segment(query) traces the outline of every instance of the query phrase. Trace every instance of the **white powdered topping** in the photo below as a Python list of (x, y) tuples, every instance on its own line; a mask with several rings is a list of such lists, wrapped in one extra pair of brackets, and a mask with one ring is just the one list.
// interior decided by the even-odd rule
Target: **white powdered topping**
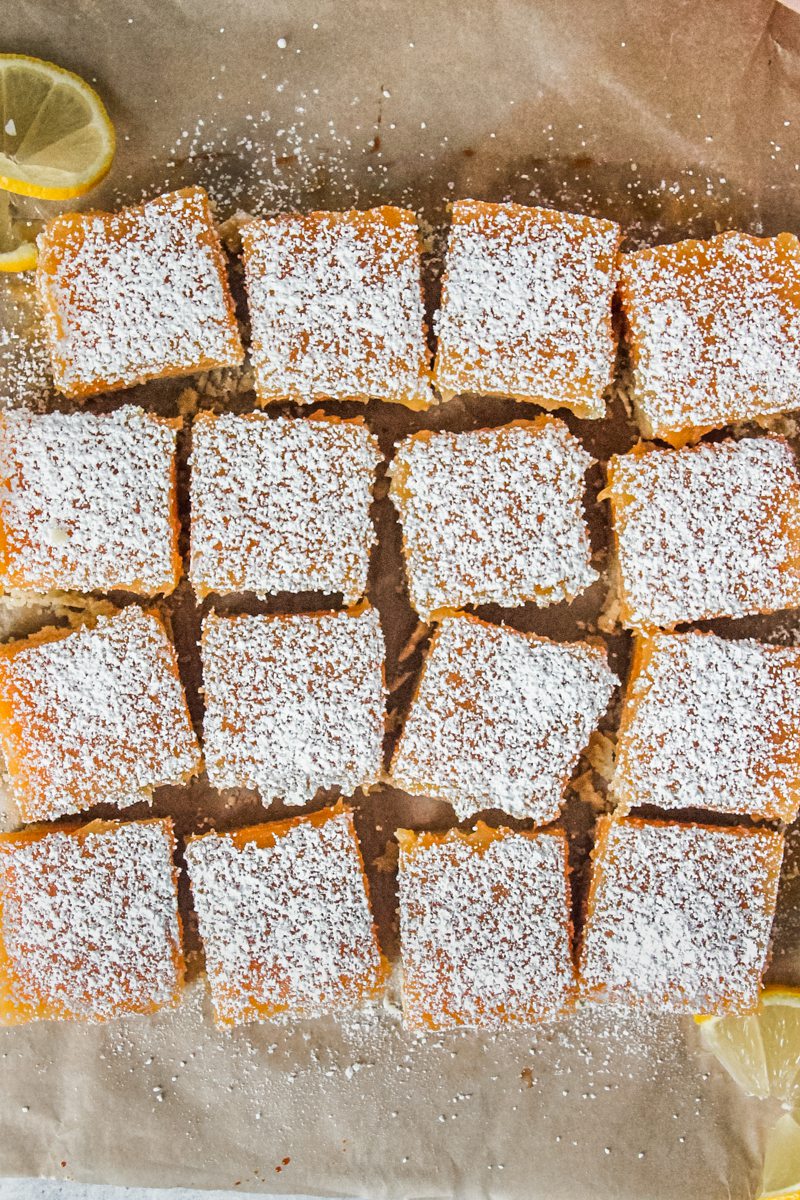
[(108, 415), (47, 413), (34, 414), (22, 409), (0, 415), (0, 525), (3, 541), (0, 557), (0, 586), (38, 591), (127, 589), (147, 594), (172, 590), (178, 581), (177, 512), (174, 477), (175, 428), (135, 407), (126, 407)]
[(622, 256), (621, 297), (631, 332), (636, 402), (646, 436), (661, 436), (690, 427), (712, 427), (800, 406), (800, 252), (796, 237), (785, 233), (774, 239), (757, 239), (731, 231), (705, 242), (688, 241)]
[(240, 416), (228, 414), (218, 417), (202, 416), (193, 423), (191, 502), (191, 581), (199, 595), (249, 590), (261, 595), (288, 592), (314, 591), (342, 594), (346, 605), (357, 602), (366, 590), (370, 551), (376, 538), (369, 514), (375, 470), (381, 457), (376, 439), (361, 424), (323, 420), (272, 419), (263, 414)]
[(207, 971), (216, 1018), (222, 1025), (269, 1017), (284, 1011), (294, 1017), (311, 1017), (351, 1007), (376, 994), (383, 982), (384, 970), (367, 895), (361, 859), (350, 812), (335, 812), (323, 822), (300, 819), (276, 837), (273, 844), (260, 846), (253, 841), (238, 846), (231, 836), (211, 834), (188, 842), (186, 859), (206, 957)]
[(731, 830), (624, 820), (607, 825), (607, 840), (594, 867), (596, 873), (584, 937), (581, 971), (584, 990), (601, 993), (605, 998), (649, 1005), (661, 1011), (715, 1012), (752, 1010), (758, 1001), (761, 974), (765, 965), (783, 848), (783, 836), (769, 831)]
[(432, 641), (417, 693), (404, 727), (392, 769), (393, 783), (413, 794), (425, 794), (450, 801), (460, 821), (478, 811), (497, 808), (514, 816), (545, 823), (557, 816), (569, 777), (619, 682), (608, 667), (604, 650), (583, 643), (561, 644), (464, 617), (443, 619)]
[(313, 213), (306, 216), (293, 215), (245, 224), (242, 232), (252, 332), (251, 356), (256, 375), (256, 392), (264, 402), (291, 398), (304, 403), (323, 398), (365, 400), (372, 397), (426, 407), (431, 401), (421, 282), (419, 230), (412, 214), (390, 207), (362, 213)]
[(175, 652), (159, 619), (133, 606), (112, 617), (99, 616), (95, 625), (37, 645), (21, 643), (0, 657), (0, 701), (4, 715), (0, 725), (0, 743), (5, 754), (13, 794), (25, 821), (43, 820), (79, 811), (101, 802), (126, 806), (150, 798), (154, 786), (180, 783), (199, 769), (200, 755), (179, 677)]
[(402, 951), (404, 1020), (408, 1027), (440, 1029), (459, 1026), (494, 1028), (509, 1024), (532, 1024), (563, 1009), (573, 985), (565, 837), (546, 833), (533, 837), (507, 832), (482, 849), (456, 836), (401, 852), (399, 876), (400, 927)]
[(611, 324), (611, 305), (617, 279), (619, 227), (612, 222), (508, 204), (493, 205), (467, 200), (454, 203), (441, 308), (433, 322), (438, 339), (434, 381), (444, 396), (464, 392), (509, 395), (555, 405), (574, 406), (583, 416), (604, 416), (603, 390), (611, 381), (615, 350)]
[(618, 744), (616, 773), (612, 791), (624, 806), (651, 804), (666, 808), (699, 808), (792, 822), (800, 803), (800, 651), (751, 641), (727, 641), (713, 635), (692, 633), (683, 635), (657, 634), (647, 648), (651, 656), (630, 688), (623, 728)]
[(401, 518), (411, 601), (425, 621), (438, 609), (493, 602), (511, 607), (532, 600), (541, 606), (574, 597), (598, 578), (589, 561), (590, 549), (583, 506), (584, 474), (593, 461), (562, 422), (544, 417), (540, 422), (472, 432), (419, 434), (402, 443), (393, 466), (392, 498)]
[(776, 611), (800, 604), (800, 478), (790, 446), (782, 439), (769, 437), (702, 445), (681, 451), (661, 450), (612, 458), (608, 477), (614, 512), (625, 622), (633, 627), (669, 626), (714, 617)]
[(0, 968), (0, 993), (18, 1020), (53, 1017), (104, 1020), (130, 1012), (147, 1012), (176, 1002), (182, 980), (180, 934), (172, 854), (173, 840), (170, 821), (118, 824), (97, 832), (75, 833), (56, 831), (26, 842), (23, 838), (0, 840), (0, 932), (3, 953)]
[(56, 385), (68, 395), (83, 395), (150, 379), (240, 363), (242, 353), (227, 284), (224, 259), (204, 192), (188, 188), (114, 214), (90, 213), (56, 218), (41, 235), (37, 284), (42, 302)]
[(266, 802), (279, 798), (288, 804), (308, 804), (320, 789), (338, 789), (345, 795), (376, 782), (381, 777), (385, 698), (383, 671), (385, 648), (377, 611), (369, 608), (357, 615), (345, 612), (317, 615), (210, 617), (204, 622), (202, 646), (205, 704), (204, 742), (209, 780), (216, 788), (243, 787), (256, 788)]

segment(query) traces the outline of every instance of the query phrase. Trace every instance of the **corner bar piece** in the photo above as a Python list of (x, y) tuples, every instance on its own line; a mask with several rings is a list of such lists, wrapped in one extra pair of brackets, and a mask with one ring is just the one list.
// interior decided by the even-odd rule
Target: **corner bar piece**
[(601, 817), (599, 823), (579, 967), (582, 995), (657, 1011), (702, 1014), (749, 1013), (758, 1007), (762, 973), (766, 965), (784, 844), (783, 835), (770, 831)]
[(179, 1004), (184, 973), (172, 823), (168, 818), (126, 823), (95, 821), (83, 826), (31, 827), (18, 833), (0, 834), (0, 1024), (14, 1025), (37, 1020), (78, 1020), (96, 1022), (133, 1014), (147, 1014)]
[(56, 387), (68, 397), (82, 398), (152, 380), (240, 364), (243, 357), (225, 259), (205, 191), (192, 186), (113, 213), (93, 212), (69, 213), (53, 219), (40, 235), (36, 282)]

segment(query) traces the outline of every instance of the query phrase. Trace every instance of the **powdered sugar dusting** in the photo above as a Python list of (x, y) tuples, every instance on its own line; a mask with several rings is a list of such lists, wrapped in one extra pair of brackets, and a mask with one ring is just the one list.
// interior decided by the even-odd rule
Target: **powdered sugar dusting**
[(645, 436), (672, 438), (682, 430), (717, 426), (800, 407), (800, 249), (796, 236), (786, 233), (770, 239), (757, 239), (739, 232), (727, 232), (706, 242), (686, 241), (621, 256), (621, 297), (630, 329), (635, 384), (634, 397)]
[(752, 640), (728, 641), (711, 634), (691, 633), (682, 635), (657, 634), (644, 645), (643, 667), (630, 686), (618, 747), (616, 771), (612, 791), (623, 811), (638, 804), (651, 804), (666, 808), (698, 808), (792, 822), (800, 804), (800, 651), (764, 644)]
[(0, 934), (2, 938), (0, 998), (7, 1023), (46, 1018), (104, 1020), (126, 1013), (144, 1013), (177, 1003), (183, 972), (175, 876), (172, 858), (174, 840), (169, 819), (85, 828), (78, 832), (56, 830), (32, 837), (28, 833), (0, 837)]
[(761, 974), (765, 965), (783, 849), (783, 835), (768, 831), (740, 830), (603, 818), (581, 957), (582, 982), (585, 991), (666, 1011), (702, 1013), (751, 1011), (758, 1003)]
[(701, 445), (680, 451), (658, 450), (614, 457), (609, 464), (609, 479), (620, 572), (623, 621), (634, 627), (669, 626), (713, 617), (777, 611), (800, 604), (800, 477), (790, 446), (781, 438), (766, 437)]
[(126, 806), (150, 798), (154, 786), (181, 783), (198, 771), (200, 754), (178, 674), (175, 652), (159, 619), (132, 606), (112, 617), (99, 616), (94, 628), (84, 628), (49, 641), (11, 644), (0, 655), (0, 738), (14, 797), (25, 821), (44, 820), (85, 809), (100, 802)]
[(218, 1024), (230, 1024), (272, 1017), (284, 1011), (293, 1017), (315, 1016), (351, 1007), (377, 995), (386, 974), (375, 932), (358, 845), (350, 811), (328, 810), (327, 814), (294, 820), (265, 845), (255, 839), (272, 827), (256, 827), (242, 845), (239, 835), (209, 835), (189, 841), (186, 858), (204, 946), (211, 994)]
[(620, 229), (614, 222), (509, 204), (496, 205), (461, 199), (453, 207), (441, 308), (433, 321), (438, 343), (434, 372), (436, 385), (444, 397), (461, 392), (508, 395), (553, 407), (567, 406), (583, 417), (601, 418), (606, 410), (602, 393), (611, 381), (615, 350), (611, 324), (611, 304), (616, 282)]
[(385, 695), (383, 672), (385, 649), (377, 611), (367, 608), (359, 613), (342, 612), (313, 615), (210, 617), (204, 622), (202, 649), (206, 706), (204, 740), (209, 779), (218, 789), (239, 786), (256, 788), (266, 802), (279, 798), (288, 804), (309, 804), (319, 789), (339, 789), (344, 795), (377, 782), (381, 774)]
[(598, 721), (606, 709), (618, 681), (608, 667), (604, 650), (583, 643), (561, 644), (459, 615), (442, 621), (432, 641), (418, 689), (402, 733), (392, 769), (393, 783), (413, 794), (425, 794), (450, 801), (461, 820), (480, 810), (498, 808), (513, 816), (545, 823), (557, 816), (569, 776)]
[(66, 215), (51, 222), (40, 237), (37, 279), (56, 386), (68, 396), (84, 396), (161, 377), (238, 364), (243, 356), (226, 277), (224, 259), (204, 191), (192, 187), (113, 214), (94, 213)]
[(404, 1021), (408, 1027), (441, 1029), (460, 1026), (493, 1028), (511, 1024), (526, 1025), (557, 1014), (566, 1004), (573, 984), (570, 933), (566, 838), (561, 834), (490, 834), (485, 829), (471, 838), (452, 832), (441, 839), (401, 834), (399, 897), (402, 952)]
[(122, 588), (146, 594), (171, 591), (177, 583), (180, 570), (177, 542), (177, 502), (175, 492), (175, 426), (130, 406), (107, 415), (50, 413), (37, 415), (21, 409), (0, 415), (0, 477), (5, 485), (0, 492), (0, 530), (3, 536), (0, 557), (0, 586), (46, 592), (56, 589), (86, 591)]
[(318, 399), (363, 400), (374, 397), (423, 409), (432, 401), (424, 327), (419, 231), (414, 215), (403, 210), (387, 207), (367, 211), (283, 216), (267, 221), (250, 221), (242, 229), (252, 333), (251, 355), (255, 371), (257, 393), (263, 402), (292, 399), (305, 404)]
[(414, 607), (426, 621), (437, 609), (493, 602), (511, 607), (530, 601), (543, 605), (574, 597), (598, 578), (589, 561), (590, 550), (583, 504), (584, 474), (593, 461), (561, 421), (543, 418), (536, 422), (514, 424), (501, 428), (459, 433), (419, 433), (401, 444), (393, 464), (392, 498), (401, 518), (410, 594)]
[(52, 394), (52, 377), (49, 352), (44, 335), (43, 324), (37, 301), (35, 286), (29, 272), (0, 274), (0, 395), (3, 409), (25, 407), (43, 411), (47, 406)]
[(245, 416), (201, 414), (193, 424), (190, 578), (198, 594), (250, 590), (262, 595), (284, 591), (341, 593), (346, 604), (356, 603), (365, 593), (370, 551), (376, 539), (368, 512), (372, 499), (371, 485), (380, 457), (377, 441), (361, 423), (275, 418), (258, 413)]

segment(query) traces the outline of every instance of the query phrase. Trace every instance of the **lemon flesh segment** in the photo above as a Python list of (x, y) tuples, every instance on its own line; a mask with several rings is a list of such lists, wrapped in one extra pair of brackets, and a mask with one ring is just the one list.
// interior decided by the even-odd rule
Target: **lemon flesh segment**
[(746, 1094), (763, 1098), (769, 1096), (769, 1073), (767, 1068), (758, 1015), (711, 1018), (700, 1025), (701, 1043), (706, 1050), (713, 1054)]
[(42, 225), (42, 221), (26, 220), (14, 215), (8, 194), (0, 192), (0, 272), (16, 272), (30, 270), (36, 266), (37, 250), (35, 239)]
[(794, 1113), (789, 1112), (782, 1115), (768, 1133), (760, 1196), (764, 1200), (776, 1200), (780, 1197), (784, 1200), (793, 1200), (800, 1195), (800, 1124), (798, 1120), (800, 1112)]
[(101, 99), (91, 87), (76, 75), (53, 64), (21, 55), (0, 55), (0, 188), (22, 195), (51, 200), (65, 200), (84, 194), (107, 173), (113, 157), (115, 144), (114, 130)]
[(751, 1015), (715, 1017), (700, 1021), (700, 1037), (704, 1048), (714, 1055), (745, 1093), (757, 1097), (778, 1099), (789, 1108), (800, 1104), (800, 989), (770, 988), (763, 993), (759, 1010)]

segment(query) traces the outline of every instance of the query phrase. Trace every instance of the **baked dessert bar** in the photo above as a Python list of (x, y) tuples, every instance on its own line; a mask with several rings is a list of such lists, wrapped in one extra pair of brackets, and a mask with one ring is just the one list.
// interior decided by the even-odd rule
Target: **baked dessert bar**
[(0, 587), (4, 592), (17, 589), (35, 592), (125, 590), (144, 595), (172, 592), (180, 579), (181, 563), (178, 546), (179, 525), (176, 492), (175, 443), (179, 422), (162, 419), (129, 405), (105, 416), (86, 412), (37, 414), (21, 409), (0, 413)]
[(296, 1018), (342, 1013), (381, 995), (388, 971), (376, 935), (362, 859), (350, 810), (340, 805), (313, 814), (227, 833), (211, 833), (188, 840), (186, 860), (206, 958), (206, 967), (217, 1025), (229, 1026), (286, 1014)]
[(225, 260), (205, 191), (193, 186), (114, 213), (86, 212), (61, 215), (48, 224), (40, 237), (36, 281), (56, 387), (68, 397), (81, 398), (151, 380), (239, 364), (244, 357), (228, 283)]
[(82, 826), (32, 827), (13, 834), (0, 834), (0, 1024), (13, 1025), (38, 1020), (103, 1021), (124, 1015), (150, 1013), (179, 1003), (184, 974), (172, 824), (169, 818), (126, 823), (95, 821)]
[(393, 784), (409, 793), (441, 798), (452, 804), (459, 821), (486, 809), (498, 809), (512, 816), (546, 824), (558, 814), (571, 772), (610, 700), (618, 681), (609, 668), (604, 649), (585, 643), (561, 644), (461, 614), (444, 618), (433, 635), (415, 695), (399, 741), (391, 771)]
[(259, 399), (264, 403), (290, 401), (308, 403), (323, 399), (365, 401), (371, 397), (401, 403), (413, 409), (427, 408), (432, 401), (421, 282), (421, 242), (416, 217), (405, 210), (386, 206), (365, 211), (319, 212), (286, 215), (246, 223), (241, 229), (252, 332), (250, 349)]
[(580, 963), (581, 987), (584, 995), (656, 1010), (699, 1014), (746, 1013), (757, 1008), (762, 973), (766, 964), (784, 843), (783, 835), (770, 831), (601, 817), (599, 824)]
[(707, 241), (687, 241), (642, 250), (621, 256), (620, 296), (627, 323), (634, 378), (633, 398), (642, 433), (679, 446), (716, 427), (800, 407), (800, 246), (794, 234), (760, 239), (738, 232), (726, 232)]
[(619, 228), (614, 222), (538, 208), (461, 199), (453, 204), (441, 305), (433, 323), (438, 340), (433, 379), (444, 400), (463, 392), (509, 397), (551, 408), (566, 407), (582, 418), (599, 418), (605, 414), (604, 390), (611, 382), (615, 353), (611, 314), (618, 273)]
[(654, 805), (664, 809), (699, 808), (791, 823), (800, 809), (800, 650), (746, 640), (732, 641), (699, 631), (680, 634), (655, 632), (637, 638), (617, 745), (615, 773), (611, 790), (621, 814), (638, 805)]
[(381, 457), (377, 442), (361, 421), (344, 421), (331, 417), (300, 419), (271, 418), (261, 412), (244, 416), (201, 414), (194, 420), (191, 465), (191, 580), (198, 595), (249, 590), (260, 595), (308, 591), (342, 595), (346, 604), (355, 604), (366, 591), (370, 552), (376, 538), (369, 514), (375, 472)]
[(401, 520), (407, 575), (412, 604), (425, 622), (444, 610), (490, 602), (513, 607), (531, 601), (541, 606), (573, 598), (598, 578), (590, 563), (590, 547), (583, 505), (584, 473), (593, 461), (561, 421), (546, 416), (497, 428), (458, 433), (421, 431), (400, 444), (392, 469), (391, 496)]
[(113, 616), (99, 616), (94, 626), (71, 631), (49, 628), (27, 639), (0, 647), (0, 742), (13, 796), (23, 821), (42, 821), (83, 810), (103, 802), (124, 807), (150, 798), (154, 787), (185, 782), (200, 769), (201, 759), (178, 672), (176, 654), (160, 618), (133, 605)]
[(569, 1004), (574, 988), (566, 837), (561, 832), (532, 833), (490, 828), (479, 821), (474, 832), (420, 833), (399, 829), (399, 896), (402, 957), (404, 1023), (407, 1028), (440, 1030), (457, 1027), (495, 1028), (512, 1025), (527, 1026), (556, 1015)]
[(320, 789), (339, 789), (344, 795), (377, 782), (381, 774), (385, 719), (384, 642), (377, 611), (366, 606), (354, 610), (301, 615), (209, 616), (203, 624), (202, 651), (205, 698), (204, 747), (209, 781), (217, 788), (246, 787), (256, 789), (267, 804), (275, 799), (298, 805), (309, 803)]
[(631, 453), (610, 459), (606, 494), (610, 499), (617, 559), (621, 621), (634, 628), (671, 627), (684, 622), (771, 612), (800, 605), (800, 476), (790, 445), (779, 437), (720, 441), (677, 450), (636, 447)]

